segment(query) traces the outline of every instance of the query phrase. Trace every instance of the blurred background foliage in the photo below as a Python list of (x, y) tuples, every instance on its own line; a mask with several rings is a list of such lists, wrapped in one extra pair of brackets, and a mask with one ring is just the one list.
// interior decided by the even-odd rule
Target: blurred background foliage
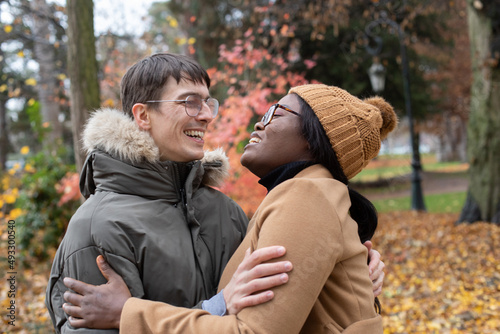
[[(455, 123), (464, 124), (467, 118), (470, 83), (469, 53), (463, 39), (467, 34), (465, 0), (444, 2), (408, 0), (404, 7), (402, 1), (349, 0), (325, 1), (172, 0), (152, 2), (142, 22), (145, 27), (141, 35), (110, 30), (96, 34), (96, 51), (99, 68), (98, 76), (102, 106), (120, 108), (119, 82), (127, 67), (142, 57), (155, 52), (167, 51), (191, 55), (207, 68), (212, 78), (212, 94), (222, 102), (220, 115), (206, 138), (208, 148), (223, 147), (231, 160), (232, 172), (222, 190), (236, 200), (250, 217), (266, 192), (256, 184), (256, 178), (239, 165), (239, 159), (253, 125), (274, 101), (285, 95), (291, 86), (311, 82), (337, 85), (361, 97), (373, 95), (367, 72), (374, 59), (366, 50), (364, 31), (367, 24), (377, 18), (382, 8), (404, 29), (409, 56), (413, 107), (417, 134), (431, 134), (435, 138), (434, 152), (438, 151), (439, 161), (465, 161), (465, 153), (446, 154), (448, 146), (465, 152), (465, 130), (453, 131), (442, 120), (456, 119)], [(1, 3), (0, 56), (0, 171), (14, 181), (16, 189), (16, 203), (6, 203), (2, 210), (6, 216), (15, 208), (22, 212), (17, 219), (19, 223), (20, 247), (31, 255), (43, 259), (48, 249), (56, 247), (79, 200), (75, 194), (73, 200), (61, 202), (62, 187), (72, 194), (79, 192), (74, 161), (74, 146), (71, 123), (67, 63), (67, 15), (64, 3), (41, 0), (10, 0)], [(380, 94), (394, 105), (401, 119), (405, 118), (404, 99), (398, 38), (389, 26), (379, 30), (384, 45), (378, 57), (387, 69), (386, 89)], [(21, 168), (10, 175), (12, 165), (29, 166), (30, 171)], [(26, 146), (30, 153), (24, 156), (18, 152)], [(397, 145), (407, 147), (409, 142), (405, 139)], [(405, 137), (405, 121), (399, 128)]]
[[(240, 166), (239, 158), (255, 123), (270, 106), (294, 85), (319, 82), (339, 86), (362, 98), (374, 95), (367, 72), (373, 62), (380, 61), (387, 70), (385, 89), (379, 94), (392, 103), (401, 120), (397, 133), (384, 144), (382, 154), (392, 153), (388, 167), (382, 158), (377, 159), (352, 183), (373, 200), (381, 212), (409, 209), (409, 155), (409, 143), (401, 67), (400, 42), (395, 31), (386, 25), (377, 31), (384, 45), (376, 58), (366, 51), (365, 26), (379, 17), (382, 9), (404, 30), (409, 62), (412, 104), (416, 132), (426, 153), (423, 160), (425, 178), (448, 197), (429, 192), (426, 201), (430, 211), (458, 213), (465, 202), (467, 183), (457, 191), (436, 182), (449, 177), (447, 185), (467, 180), (466, 128), (470, 113), (472, 72), (467, 17), (467, 2), (478, 13), (491, 20), (492, 29), (498, 33), (500, 8), (494, 0), (473, 1), (387, 0), (172, 0), (149, 2), (147, 12), (141, 19), (141, 29), (123, 29), (130, 23), (118, 15), (109, 17), (116, 29), (96, 32), (95, 41), (101, 106), (120, 108), (120, 80), (128, 67), (144, 56), (165, 51), (190, 55), (207, 68), (212, 80), (211, 94), (221, 101), (220, 114), (205, 138), (208, 148), (223, 147), (230, 158), (231, 174), (221, 190), (236, 200), (251, 217), (266, 192), (256, 183), (257, 178)], [(4, 220), (15, 219), (18, 236), (18, 264), (36, 276), (48, 269), (51, 256), (62, 238), (70, 217), (81, 203), (71, 121), (70, 84), (68, 66), (68, 14), (64, 1), (38, 0), (0, 0), (0, 177), (2, 190), (0, 196), (1, 215)], [(35, 307), (24, 315), (35, 318), (29, 331), (47, 323), (46, 314)], [(498, 36), (491, 37), (491, 56), (486, 63), (493, 69), (498, 69)], [(33, 294), (40, 304), (43, 284), (39, 284)], [(399, 319), (390, 332), (406, 332), (397, 328), (405, 319)], [(401, 218), (402, 223), (413, 223), (412, 215)], [(81, 2), (89, 7), (103, 0)], [(0, 243), (8, 237), (2, 228)], [(380, 239), (381, 244), (390, 244), (392, 239)], [(28, 269), (36, 264), (43, 264), (43, 268)], [(419, 220), (433, 220), (429, 215)]]

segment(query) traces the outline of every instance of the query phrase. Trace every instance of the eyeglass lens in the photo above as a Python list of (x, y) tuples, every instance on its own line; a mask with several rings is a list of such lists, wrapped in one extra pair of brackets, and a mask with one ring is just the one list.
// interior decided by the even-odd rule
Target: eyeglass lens
[(265, 114), (261, 120), (261, 121), (264, 125), (265, 126), (270, 123), (271, 120), (277, 107), (277, 105), (272, 105)]
[[(199, 96), (195, 95), (190, 95), (186, 98), (185, 105), (186, 111), (188, 115), (193, 117), (197, 116), (200, 112), (203, 106), (203, 100)], [(212, 114), (212, 117), (215, 117), (218, 113), (219, 103), (215, 98), (209, 98), (205, 101), (208, 106)]]

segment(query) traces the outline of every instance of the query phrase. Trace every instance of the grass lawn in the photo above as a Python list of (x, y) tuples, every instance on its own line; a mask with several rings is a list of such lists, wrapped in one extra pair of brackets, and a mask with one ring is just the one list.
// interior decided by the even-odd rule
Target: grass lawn
[[(368, 182), (393, 178), (408, 174), (412, 172), (411, 163), (411, 157), (408, 155), (384, 155), (378, 157), (370, 162), (361, 172), (352, 179), (353, 182)], [(426, 154), (421, 157), (422, 168), (428, 172), (462, 172), (468, 170), (468, 164), (459, 162), (445, 162), (441, 163), (436, 161), (435, 155)]]
[[(466, 198), (466, 192), (455, 192), (453, 193), (449, 193), (426, 195), (424, 197), (424, 201), (428, 213), (460, 213)], [(371, 202), (376, 206), (378, 212), (386, 212), (407, 210), (411, 209), (411, 197), (399, 197), (399, 198), (375, 200)]]
[[(412, 158), (408, 155), (383, 155), (369, 163), (367, 167), (352, 179), (353, 187), (368, 197), (372, 197), (372, 201), (379, 212), (411, 210), (411, 198), (408, 194), (411, 186), (410, 177), (412, 170), (410, 164)], [(441, 163), (437, 162), (434, 155), (427, 154), (421, 156), (422, 166), (426, 176), (426, 189), (433, 188), (427, 195), (424, 190), (424, 202), (429, 213), (460, 213), (466, 198), (466, 192), (451, 188), (447, 191), (447, 186), (457, 181), (467, 179), (468, 163), (450, 162)]]

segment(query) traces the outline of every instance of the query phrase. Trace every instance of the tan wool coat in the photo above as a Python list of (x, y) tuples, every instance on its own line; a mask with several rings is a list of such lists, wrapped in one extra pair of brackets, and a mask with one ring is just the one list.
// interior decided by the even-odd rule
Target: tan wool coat
[(174, 307), (170, 305), (133, 298), (128, 300), (122, 312), (120, 333), (315, 333), (382, 333), (382, 319), (374, 310), (374, 298), (367, 265), (367, 249), (361, 244), (357, 232), (357, 225), (348, 214), (350, 203), (347, 187), (332, 178), (330, 173), (320, 165), (314, 165), (302, 171), (293, 178), (282, 183), (269, 192), (252, 219), (246, 237), (229, 262), (222, 276), (219, 289), (223, 288), (230, 280), (248, 248), (255, 249), (273, 245), (283, 245), (288, 250), (284, 258), (292, 262), (293, 269), (289, 276), (289, 282), (274, 289), (275, 297), (271, 302), (248, 308), (235, 315), (221, 317), (209, 315), (206, 311)]

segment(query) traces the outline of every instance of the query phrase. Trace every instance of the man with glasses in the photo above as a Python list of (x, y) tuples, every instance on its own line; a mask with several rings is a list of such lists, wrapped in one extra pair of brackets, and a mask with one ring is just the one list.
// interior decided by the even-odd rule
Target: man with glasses
[[(210, 78), (201, 66), (188, 57), (163, 53), (144, 58), (132, 66), (122, 78), (121, 97), (123, 110), (103, 109), (94, 112), (84, 130), (83, 140), (88, 156), (83, 168), (80, 182), (81, 192), (88, 199), (73, 216), (54, 260), (47, 290), (46, 303), (56, 331), (64, 333), (81, 332), (70, 325), (63, 310), (64, 278), (70, 277), (92, 284), (106, 283), (95, 262), (98, 255), (103, 255), (109, 263), (125, 280), (133, 296), (188, 307), (199, 306), (221, 316), (228, 310), (235, 313), (244, 307), (268, 301), (272, 296), (267, 289), (286, 282), (287, 278), (279, 275), (292, 269), (288, 261), (269, 264), (260, 263), (284, 254), (284, 248), (274, 247), (249, 255), (239, 277), (235, 277), (233, 288), (209, 301), (201, 302), (215, 295), (220, 277), (227, 262), (245, 236), (248, 221), (246, 215), (236, 203), (213, 187), (220, 186), (227, 172), (228, 163), (223, 151), (203, 152), (203, 138), (208, 126), (218, 113), (219, 102), (209, 95)], [(101, 330), (84, 330), (85, 333), (97, 333)]]

